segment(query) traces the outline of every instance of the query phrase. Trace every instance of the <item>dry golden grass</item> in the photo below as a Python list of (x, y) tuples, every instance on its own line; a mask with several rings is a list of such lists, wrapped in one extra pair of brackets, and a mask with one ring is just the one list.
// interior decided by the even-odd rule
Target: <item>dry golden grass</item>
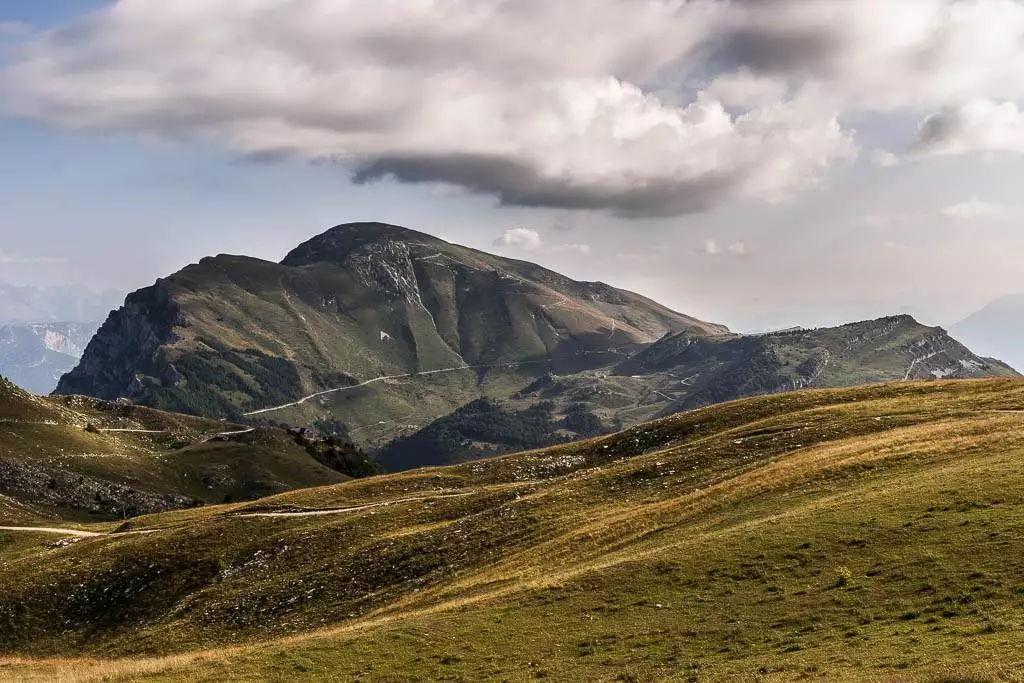
[[(109, 576), (121, 557), (161, 565), (173, 553), (222, 562), (224, 579), (190, 588), (165, 607), (117, 630), (102, 626), (86, 639), (43, 626), (35, 642), (18, 645), (19, 659), (0, 660), (0, 680), (120, 681), (369, 680), (725, 680), (782, 681), (817, 678), (941, 683), (1020, 680), (1024, 649), (1024, 442), (1024, 413), (1024, 383), (1003, 381), (890, 386), (753, 399), (673, 418), (616, 436), (492, 461), (275, 496), (256, 506), (231, 506), (138, 520), (138, 525), (164, 529), (148, 537), (84, 540), (43, 568), (18, 565), (24, 581), (0, 570), (0, 578), (16, 597), (41, 580), (59, 584), (62, 571)], [(237, 517), (240, 510), (344, 507), (377, 499), (391, 505), (320, 517), (265, 520)], [(302, 551), (264, 569), (242, 571), (254, 548), (273, 549), (284, 543)], [(287, 608), (287, 596), (318, 575), (331, 579), (326, 595)], [(28, 659), (28, 653), (112, 653), (113, 659)], [(370, 576), (374, 583), (348, 594), (345, 585)]]

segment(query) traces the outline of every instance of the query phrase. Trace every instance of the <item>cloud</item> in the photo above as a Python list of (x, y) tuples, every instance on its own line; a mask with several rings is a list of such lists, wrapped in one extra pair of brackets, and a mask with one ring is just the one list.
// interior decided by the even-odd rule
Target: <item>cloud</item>
[(883, 168), (888, 168), (897, 166), (901, 164), (899, 157), (895, 154), (889, 151), (881, 149), (877, 149), (872, 151), (871, 159), (872, 165)]
[(745, 71), (761, 77), (780, 79), (795, 87), (813, 86), (821, 97), (845, 106), (874, 111), (945, 106), (983, 96), (1014, 100), (1024, 94), (1024, 52), (1020, 48), (1020, 37), (1024, 31), (1024, 3), (1014, 0), (793, 0), (733, 0), (732, 9), (706, 41), (707, 57), (713, 68), (731, 73)]
[(592, 252), (590, 245), (578, 243), (562, 243), (551, 248), (551, 251), (556, 252), (562, 251), (563, 252), (575, 252), (586, 255), (588, 255)]
[(892, 228), (920, 225), (927, 225), (937, 217), (941, 218), (961, 220), (973, 220), (996, 217), (1005, 214), (1004, 208), (996, 204), (981, 200), (973, 196), (972, 199), (942, 207), (919, 211), (903, 212), (870, 212), (864, 215), (859, 221), (861, 225), (875, 231), (884, 232)]
[(958, 155), (976, 152), (1024, 152), (1024, 114), (1015, 102), (997, 102), (981, 99), (966, 105), (948, 108), (930, 116), (921, 123), (912, 152), (918, 156), (941, 156)]
[(920, 219), (920, 217), (911, 213), (898, 213), (869, 212), (862, 217), (860, 221), (864, 226), (874, 230), (884, 230), (899, 225), (905, 225)]
[(18, 39), (30, 35), (31, 31), (30, 27), (25, 24), (18, 22), (0, 21), (0, 41), (10, 39)]
[(33, 264), (47, 265), (68, 263), (68, 259), (63, 257), (43, 257), (27, 256), (8, 253), (0, 249), (0, 264), (16, 264), (20, 265)]
[(703, 248), (704, 253), (711, 255), (718, 255), (726, 253), (739, 256), (747, 254), (747, 247), (745, 243), (741, 241), (735, 242), (724, 247), (713, 239), (709, 238), (704, 241)]
[[(832, 108), (817, 107), (811, 99), (776, 100), (785, 90), (759, 77), (732, 79), (733, 96), (762, 102), (746, 112), (730, 112), (714, 97), (676, 81), (670, 89), (651, 87), (673, 64), (685, 64), (682, 80), (698, 66), (705, 39), (735, 11), (725, 2), (587, 0), (585, 9), (535, 0), (478, 0), (367, 2), (352, 0), (289, 0), (177, 2), (122, 0), (70, 27), (33, 36), (13, 64), (0, 71), (0, 99), (8, 112), (77, 129), (117, 130), (166, 139), (199, 136), (229, 147), (245, 158), (271, 160), (294, 158), (334, 163), (352, 172), (355, 182), (443, 183), (497, 198), (499, 204), (601, 211), (623, 216), (667, 216), (702, 211), (736, 198), (779, 198), (811, 183), (831, 164), (854, 157), (857, 147)], [(729, 79), (719, 81), (718, 91), (728, 91)]]
[(975, 197), (970, 200), (944, 207), (940, 210), (940, 214), (948, 218), (964, 220), (972, 220), (995, 217), (1003, 214), (1003, 209), (998, 205), (983, 201)]
[(614, 256), (618, 259), (629, 262), (645, 262), (653, 260), (653, 255), (648, 253), (632, 252), (617, 252)]
[(542, 239), (538, 232), (523, 228), (507, 229), (494, 243), (495, 246), (501, 246), (516, 247), (528, 250), (535, 250), (540, 248), (543, 244)]
[[(939, 111), (926, 122), (914, 147), (917, 154), (976, 148), (1022, 150), (1013, 102), (1024, 98), (1024, 4), (1015, 0), (644, 0), (583, 0), (577, 4), (530, 0), (397, 0), (371, 3), (358, 0), (188, 0), (121, 0), (66, 28), (29, 35), (0, 74), (0, 99), (7, 112), (72, 128), (124, 131), (164, 139), (203, 137), (250, 159), (299, 159), (338, 164), (358, 182), (440, 183), (495, 198), (502, 205), (598, 211), (629, 217), (668, 216), (703, 211), (740, 198), (776, 200), (815, 184), (827, 168), (855, 158), (859, 146), (842, 121), (858, 112)], [(958, 122), (964, 102), (1004, 102), (996, 120)], [(872, 159), (891, 166), (894, 157), (875, 154)]]

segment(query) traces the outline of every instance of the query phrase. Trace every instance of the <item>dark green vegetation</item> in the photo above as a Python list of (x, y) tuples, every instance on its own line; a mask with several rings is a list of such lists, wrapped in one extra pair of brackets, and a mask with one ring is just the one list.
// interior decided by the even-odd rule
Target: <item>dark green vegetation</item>
[(257, 498), (296, 488), (336, 483), (347, 478), (337, 470), (347, 464), (340, 454), (320, 446), (314, 457), (291, 436), (276, 428), (264, 427), (246, 432), (245, 426), (160, 411), (145, 407), (81, 397), (38, 398), (0, 378), (0, 524), (31, 518), (118, 519), (169, 509)]
[[(541, 401), (521, 411), (508, 411), (490, 400), (479, 399), (432, 423), (412, 436), (397, 439), (376, 453), (375, 457), (386, 470), (397, 471), (426, 466), (453, 464), (505, 452), (548, 446), (569, 438), (556, 434), (561, 426), (552, 418), (552, 403)], [(592, 430), (595, 424), (586, 420), (585, 414), (596, 420), (591, 413), (582, 413), (577, 409), (570, 420)]]
[(584, 681), (845, 679), (850, 680), (973, 681), (1019, 680), (1024, 638), (1024, 381), (1004, 380), (905, 383), (763, 396), (684, 413), (607, 436), (532, 452), (282, 494), (256, 502), (139, 517), (120, 533), (52, 548), (10, 536), (0, 548), (0, 644), (12, 658), (0, 664), (0, 676), (33, 680), (535, 680)]

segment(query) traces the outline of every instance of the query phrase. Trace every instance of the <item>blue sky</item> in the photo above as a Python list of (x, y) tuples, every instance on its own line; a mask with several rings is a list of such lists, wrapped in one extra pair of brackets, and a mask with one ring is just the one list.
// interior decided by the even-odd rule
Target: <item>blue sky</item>
[(93, 10), (101, 8), (108, 3), (101, 0), (11, 0), (5, 2), (2, 11), (3, 21), (22, 23), (37, 28), (47, 28), (61, 25)]
[[(752, 65), (701, 86), (631, 97), (636, 58), (620, 68), (596, 62), (611, 31), (578, 37), (567, 23), (558, 35), (561, 54), (521, 55), (495, 38), (479, 41), (496, 49), (474, 53), (476, 35), (456, 54), (444, 43), (412, 42), (400, 52), (362, 54), (327, 31), (322, 54), (313, 54), (317, 27), (337, 18), (339, 32), (377, 26), (370, 6), (339, 1), (336, 16), (318, 17), (313, 0), (293, 4), (301, 45), (292, 55), (288, 21), (280, 29), (224, 0), (163, 5), (153, 0), (128, 0), (116, 15), (107, 3), (84, 0), (9, 0), (0, 6), (0, 24), (7, 24), (0, 79), (0, 280), (39, 286), (74, 283), (129, 292), (208, 254), (237, 253), (277, 260), (294, 245), (333, 225), (353, 220), (382, 220), (420, 229), (460, 243), (535, 261), (578, 277), (635, 289), (675, 308), (741, 329), (836, 322), (907, 310), (947, 325), (998, 295), (1024, 290), (1019, 258), (1024, 240), (1017, 227), (1024, 206), (1015, 181), (1024, 169), (1013, 129), (974, 130), (991, 110), (973, 102), (1001, 103), (999, 122), (1011, 117), (1016, 96), (999, 81), (968, 99), (939, 74), (921, 74), (906, 85), (856, 73), (839, 83), (801, 81), (805, 70), (780, 75), (763, 54), (764, 77)], [(702, 141), (703, 127), (662, 142), (682, 151), (659, 154), (594, 137), (584, 148), (572, 147), (578, 135), (599, 135), (601, 129), (555, 132), (583, 110), (579, 101), (563, 121), (560, 100), (543, 100), (555, 86), (602, 103), (624, 131), (656, 116), (681, 126), (720, 119), (718, 133)], [(593, 20), (621, 28), (622, 51), (642, 53), (659, 39), (671, 46), (697, 41), (687, 20), (673, 36), (648, 35), (652, 26), (616, 16), (613, 0), (601, 0)], [(365, 112), (345, 110), (348, 98), (316, 112), (317, 104), (364, 72), (343, 72), (358, 59), (381, 72), (399, 105), (372, 92)], [(508, 103), (489, 85), (524, 69), (551, 72), (548, 90), (524, 92)], [(961, 101), (976, 107), (953, 122), (965, 129), (961, 140), (913, 140), (926, 116), (954, 116)], [(449, 63), (481, 70), (479, 83), (457, 96), (414, 91), (425, 80), (447, 89), (442, 70)], [(464, 172), (460, 147), (504, 150), (506, 165)], [(322, 153), (336, 159), (347, 144), (375, 182), (355, 186), (348, 178), (354, 162), (312, 163)], [(861, 0), (844, 24), (878, 21), (884, 2)], [(579, 71), (608, 69), (626, 89), (559, 71), (568, 65)], [(638, 202), (630, 178), (649, 173), (650, 186), (672, 188)], [(892, 58), (883, 42), (863, 47), (851, 64)], [(147, 92), (143, 110), (122, 108), (126, 82)], [(274, 81), (279, 73), (299, 74), (312, 63), (324, 81)], [(547, 7), (525, 30), (571, 20)], [(160, 41), (192, 47), (218, 45), (210, 54), (157, 50)], [(177, 74), (203, 79), (207, 71), (229, 80), (190, 89)], [(239, 71), (271, 45), (285, 45), (250, 74)], [(368, 121), (344, 131), (337, 122), (368, 113)], [(420, 16), (419, 31), (455, 18)], [(729, 104), (721, 114), (701, 103), (713, 97)], [(904, 153), (927, 143), (935, 148), (912, 159)], [(723, 189), (703, 184), (704, 178), (729, 178)], [(493, 99), (509, 121), (488, 117)], [(390, 22), (393, 44), (409, 39)], [(514, 16), (496, 29), (515, 35)], [(404, 160), (431, 149), (412, 169)], [(541, 97), (524, 115), (518, 102)], [(498, 207), (500, 196), (528, 206)], [(978, 61), (979, 74), (993, 73), (994, 65)], [(922, 91), (912, 102), (900, 98), (915, 87)], [(83, 29), (80, 19), (92, 11), (96, 21)], [(418, 173), (431, 183), (402, 184)], [(168, 83), (168, 93), (150, 91), (154, 83)], [(46, 30), (68, 26), (78, 30), (52, 35)], [(748, 110), (753, 116), (741, 129), (738, 117)], [(276, 161), (251, 161), (271, 150)], [(410, 66), (394, 65), (415, 51)], [(803, 92), (829, 92), (814, 100)], [(921, 0), (934, 5), (961, 0)], [(982, 8), (987, 0), (962, 0)], [(821, 23), (821, 31), (845, 28)]]

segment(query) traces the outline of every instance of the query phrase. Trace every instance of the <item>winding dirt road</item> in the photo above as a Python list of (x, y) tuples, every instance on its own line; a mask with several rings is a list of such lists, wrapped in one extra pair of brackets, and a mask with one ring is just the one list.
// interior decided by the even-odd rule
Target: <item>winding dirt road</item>
[(301, 405), (311, 400), (324, 396), (354, 389), (392, 379), (399, 379), (462, 371), (480, 369), (506, 367), (514, 367), (520, 365), (544, 363), (551, 363), (551, 359), (543, 359), (539, 360), (529, 360), (495, 364), (469, 365), (426, 371), (376, 377), (357, 384), (335, 388), (314, 393), (289, 403), (244, 413), (243, 416), (248, 417), (274, 412)]

